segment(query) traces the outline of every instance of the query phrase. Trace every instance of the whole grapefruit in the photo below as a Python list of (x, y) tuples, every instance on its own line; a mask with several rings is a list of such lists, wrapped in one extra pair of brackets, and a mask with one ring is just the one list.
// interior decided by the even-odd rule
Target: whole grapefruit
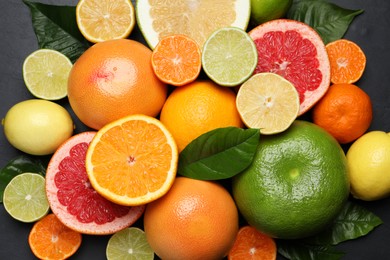
[(239, 209), (243, 216), (248, 222), (259, 230), (275, 238), (290, 239), (296, 239), (313, 235), (330, 225), (342, 208), (349, 195), (349, 186), (347, 162), (344, 152), (336, 140), (324, 130), (313, 123), (296, 120), (290, 128), (281, 134), (269, 136), (263, 136), (252, 164), (248, 168), (233, 179), (233, 195)]
[(167, 86), (156, 77), (151, 66), (151, 59), (152, 51), (143, 44), (133, 40), (125, 39), (113, 40), (97, 43), (84, 52), (74, 64), (69, 76), (68, 83), (68, 96), (71, 107), (79, 119), (88, 126), (94, 129), (99, 129), (106, 124), (127, 115), (134, 114), (143, 114), (154, 117), (158, 115), (165, 101), (167, 94)]

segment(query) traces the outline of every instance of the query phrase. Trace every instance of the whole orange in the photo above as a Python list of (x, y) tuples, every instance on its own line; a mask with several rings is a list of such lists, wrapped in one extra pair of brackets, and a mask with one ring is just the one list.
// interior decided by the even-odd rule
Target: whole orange
[(312, 112), (313, 122), (328, 131), (331, 135), (335, 137), (339, 143), (344, 144), (349, 143), (355, 140), (366, 132), (370, 125), (372, 120), (372, 104), (369, 96), (359, 87), (353, 84), (333, 84), (324, 96), (315, 106)]
[(150, 245), (157, 255), (162, 259), (184, 259), (188, 260), (195, 259), (221, 259), (226, 256), (230, 249), (233, 245), (238, 231), (238, 211), (234, 202), (228, 191), (222, 186), (216, 182), (197, 180), (184, 177), (177, 177), (171, 189), (163, 197), (148, 204), (144, 216), (144, 228), (147, 239)]
[(133, 40), (125, 39), (101, 42), (94, 45), (84, 52), (75, 63), (70, 73), (68, 81), (68, 96), (71, 107), (79, 119), (88, 126), (95, 129), (99, 129), (106, 124), (127, 115), (134, 114), (143, 114), (154, 117), (158, 115), (166, 99), (167, 93), (167, 86), (159, 80), (154, 74), (151, 64), (151, 59), (152, 51), (143, 44)]
[(238, 113), (235, 102), (236, 96), (232, 89), (220, 86), (209, 80), (198, 80), (176, 89), (169, 95), (162, 109), (160, 117), (161, 122), (165, 125), (172, 134), (178, 146), (180, 152), (193, 140), (199, 136), (207, 132), (217, 128), (230, 126), (243, 127), (243, 123)]

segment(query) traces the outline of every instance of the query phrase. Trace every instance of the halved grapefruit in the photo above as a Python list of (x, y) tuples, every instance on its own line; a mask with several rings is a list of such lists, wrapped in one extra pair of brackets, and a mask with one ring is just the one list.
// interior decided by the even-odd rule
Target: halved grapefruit
[(300, 105), (299, 116), (307, 111), (325, 94), (329, 87), (330, 83), (330, 64), (324, 43), (318, 33), (307, 24), (293, 20), (285, 19), (277, 19), (262, 24), (252, 29), (249, 34), (254, 41), (258, 52), (258, 64), (254, 73), (267, 72), (277, 73), (292, 83), (298, 91), (300, 98)]
[(111, 202), (102, 197), (92, 188), (87, 175), (85, 165), (85, 160), (87, 149), (91, 140), (95, 136), (96, 132), (90, 131), (75, 135), (63, 143), (57, 150), (52, 157), (49, 163), (46, 174), (46, 192), (51, 210), (65, 226), (82, 233), (99, 235), (112, 234), (133, 224), (144, 212), (145, 206), (129, 207), (118, 205)]

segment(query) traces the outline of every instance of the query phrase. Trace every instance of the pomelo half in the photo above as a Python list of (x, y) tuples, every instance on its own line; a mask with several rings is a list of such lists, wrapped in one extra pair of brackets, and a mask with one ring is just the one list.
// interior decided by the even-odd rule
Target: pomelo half
[(102, 197), (92, 188), (87, 175), (85, 165), (85, 159), (88, 146), (96, 132), (90, 131), (75, 135), (62, 144), (54, 154), (49, 163), (46, 174), (46, 192), (51, 210), (65, 226), (82, 233), (99, 235), (112, 234), (133, 224), (144, 212), (145, 206), (129, 207), (118, 205), (111, 202)]
[(329, 87), (330, 83), (330, 64), (324, 43), (318, 33), (307, 24), (293, 20), (285, 19), (277, 19), (262, 24), (252, 29), (249, 33), (255, 43), (258, 53), (258, 64), (254, 73), (267, 72), (271, 72), (279, 74), (291, 82), (297, 90), (300, 96), (300, 107), (299, 116), (307, 111), (325, 94)]

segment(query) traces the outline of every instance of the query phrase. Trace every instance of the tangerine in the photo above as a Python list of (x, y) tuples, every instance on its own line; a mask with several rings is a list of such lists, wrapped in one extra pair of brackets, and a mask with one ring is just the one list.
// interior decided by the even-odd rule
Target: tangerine
[(106, 124), (122, 117), (132, 114), (144, 114), (150, 116), (157, 116), (161, 109), (166, 99), (167, 93), (167, 86), (163, 83), (154, 75), (151, 63), (151, 59), (152, 51), (143, 44), (133, 40), (125, 39), (118, 39), (97, 43), (84, 52), (75, 63), (70, 73), (68, 81), (68, 96), (71, 107), (79, 119), (88, 126), (94, 129), (99, 129)]

